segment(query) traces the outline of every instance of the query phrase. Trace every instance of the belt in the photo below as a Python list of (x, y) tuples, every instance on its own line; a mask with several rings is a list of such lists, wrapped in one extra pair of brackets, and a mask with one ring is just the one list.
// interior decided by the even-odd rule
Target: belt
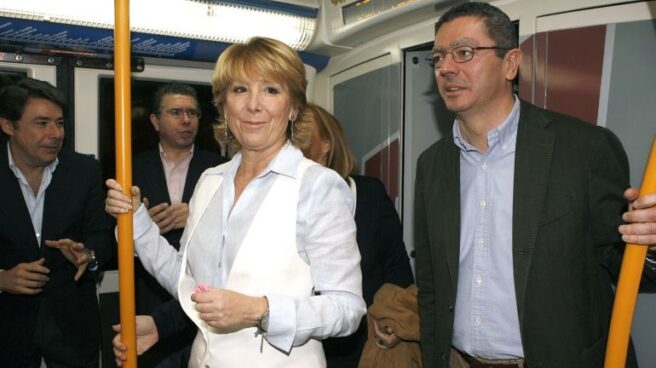
[(474, 357), (464, 352), (454, 349), (455, 351), (459, 353), (462, 358), (469, 364), (471, 368), (527, 368), (526, 364), (524, 359), (514, 359), (502, 360), (492, 359), (494, 360)]

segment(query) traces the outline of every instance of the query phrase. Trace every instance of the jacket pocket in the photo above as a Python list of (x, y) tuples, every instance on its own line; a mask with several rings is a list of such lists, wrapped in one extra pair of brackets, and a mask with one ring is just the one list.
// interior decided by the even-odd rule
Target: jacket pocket
[(572, 193), (549, 197), (550, 199), (545, 203), (540, 222), (540, 226), (548, 224), (557, 221), (571, 213), (574, 209), (577, 201), (577, 196), (575, 192)]

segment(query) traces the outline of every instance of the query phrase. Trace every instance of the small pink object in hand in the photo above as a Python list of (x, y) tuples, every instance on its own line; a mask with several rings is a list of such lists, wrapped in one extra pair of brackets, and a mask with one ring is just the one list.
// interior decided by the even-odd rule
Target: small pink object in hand
[(210, 289), (208, 285), (202, 283), (198, 283), (200, 284), (197, 284), (194, 290), (195, 293), (204, 293), (209, 291)]

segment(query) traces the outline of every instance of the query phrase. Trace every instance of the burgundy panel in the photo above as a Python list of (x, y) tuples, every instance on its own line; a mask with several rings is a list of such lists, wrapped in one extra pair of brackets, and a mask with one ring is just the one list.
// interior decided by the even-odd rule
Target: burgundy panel
[(520, 44), (520, 49), (522, 53), (522, 61), (519, 70), (519, 96), (526, 101), (533, 102), (533, 97), (532, 99), (533, 92), (532, 85), (534, 76), (533, 75), (533, 55), (534, 37), (533, 35)]
[(545, 76), (546, 70), (545, 65), (545, 61), (547, 49), (547, 34), (543, 33), (538, 33), (535, 37), (537, 45), (536, 48), (535, 62), (534, 87), (535, 88), (534, 93), (535, 97), (534, 104), (541, 107), (545, 107)]
[(548, 32), (546, 81), (547, 101), (547, 108), (577, 117), (591, 123), (596, 124), (597, 118), (602, 72), (606, 25), (556, 31)]
[(387, 190), (389, 197), (393, 200), (398, 196), (399, 190), (398, 186), (399, 180), (399, 139), (394, 139), (389, 146), (383, 147), (380, 151), (373, 155), (365, 162), (364, 175), (377, 178), (383, 182)]

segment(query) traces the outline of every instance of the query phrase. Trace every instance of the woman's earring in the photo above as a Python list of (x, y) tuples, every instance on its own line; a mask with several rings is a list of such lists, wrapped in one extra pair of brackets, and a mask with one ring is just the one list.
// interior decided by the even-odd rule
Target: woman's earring
[(290, 120), (289, 123), (291, 127), (291, 137), (290, 139), (293, 144), (294, 140), (294, 121), (292, 120)]

